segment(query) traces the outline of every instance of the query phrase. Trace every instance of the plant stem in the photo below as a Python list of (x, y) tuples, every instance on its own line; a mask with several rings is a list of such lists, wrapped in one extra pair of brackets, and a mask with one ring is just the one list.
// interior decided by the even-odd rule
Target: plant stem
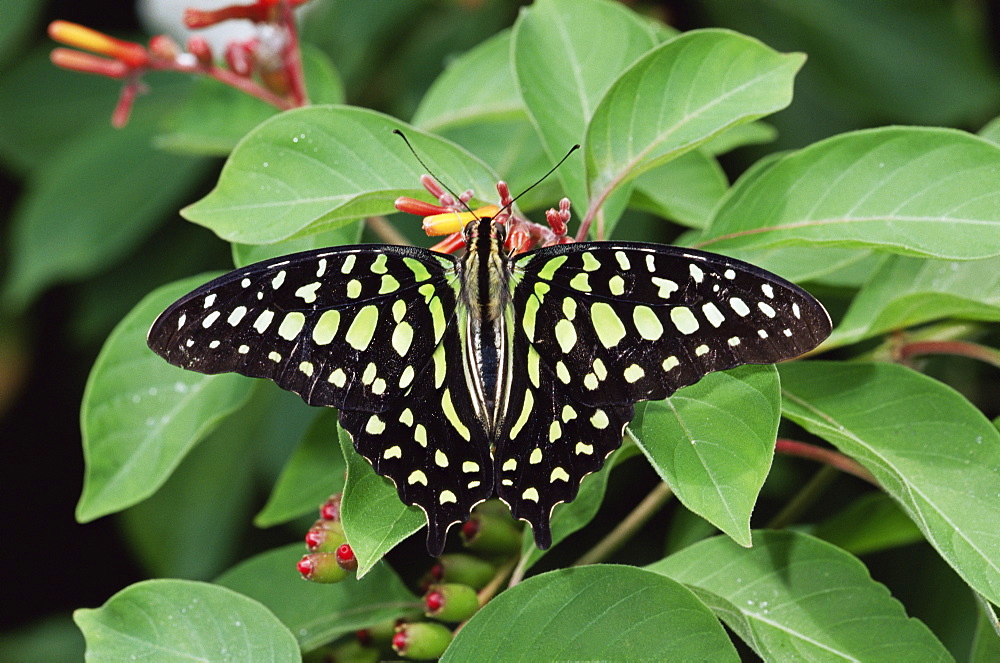
[(837, 470), (829, 465), (823, 465), (814, 475), (798, 494), (784, 506), (782, 510), (766, 525), (767, 529), (780, 529), (795, 521), (797, 517), (818, 499), (828, 486), (837, 476)]
[(952, 340), (945, 340), (937, 341), (929, 340), (927, 341), (915, 341), (902, 344), (897, 350), (897, 356), (901, 362), (905, 362), (913, 357), (932, 354), (940, 354), (957, 355), (979, 360), (1000, 368), (1000, 351), (990, 347), (966, 341)]
[(410, 241), (382, 216), (373, 216), (366, 218), (365, 222), (369, 229), (382, 240), (386, 243), (403, 246), (413, 245)]
[(776, 443), (775, 452), (815, 460), (864, 480), (875, 486), (880, 487), (874, 476), (860, 464), (843, 454), (829, 449), (793, 440), (779, 438)]
[(600, 562), (610, 556), (630, 538), (662, 507), (673, 494), (669, 484), (661, 482), (622, 521), (597, 544), (575, 562), (573, 566), (581, 566)]

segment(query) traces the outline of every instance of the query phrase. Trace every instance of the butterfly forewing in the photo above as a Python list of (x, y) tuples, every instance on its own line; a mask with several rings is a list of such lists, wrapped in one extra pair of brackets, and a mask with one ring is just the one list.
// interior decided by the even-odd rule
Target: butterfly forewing
[(824, 309), (808, 293), (781, 278), (737, 260), (688, 249), (647, 244), (602, 242), (560, 245), (525, 254), (514, 262), (514, 321), (572, 399), (590, 405), (631, 404), (641, 400), (662, 399), (710, 372), (751, 363), (772, 363), (799, 355), (815, 347), (830, 332), (830, 321)]
[(448, 311), (454, 311), (454, 262), (450, 257), (415, 248), (387, 246), (357, 246), (310, 251), (252, 265), (215, 279), (176, 302), (157, 319), (147, 336), (150, 347), (174, 365), (205, 373), (236, 372), (253, 377), (267, 378), (303, 397), (309, 404), (376, 412), (386, 409), (406, 391), (443, 337)]

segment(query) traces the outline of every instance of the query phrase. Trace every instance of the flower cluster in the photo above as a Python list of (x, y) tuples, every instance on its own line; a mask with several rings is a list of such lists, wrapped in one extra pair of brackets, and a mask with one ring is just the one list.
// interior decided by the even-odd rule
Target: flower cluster
[(430, 236), (448, 235), (431, 249), (445, 253), (452, 253), (464, 246), (463, 229), (470, 221), (488, 217), (506, 225), (508, 229), (506, 247), (511, 254), (519, 253), (538, 247), (567, 243), (575, 240), (567, 236), (567, 224), (570, 217), (570, 200), (564, 197), (559, 204), (559, 209), (549, 209), (546, 213), (547, 228), (516, 215), (512, 211), (513, 201), (508, 185), (503, 180), (496, 183), (501, 205), (488, 205), (473, 210), (466, 205), (474, 195), (470, 189), (456, 197), (443, 189), (430, 175), (421, 175), (421, 182), (425, 189), (439, 201), (435, 204), (404, 196), (395, 201), (395, 208), (402, 212), (423, 216), (423, 229)]
[(136, 97), (146, 89), (141, 78), (149, 70), (165, 70), (205, 75), (252, 95), (282, 110), (305, 105), (307, 100), (293, 10), (308, 0), (257, 0), (248, 5), (233, 5), (210, 11), (187, 9), (184, 15), (185, 24), (192, 29), (208, 27), (227, 20), (240, 19), (250, 20), (258, 26), (253, 39), (228, 44), (223, 55), (226, 66), (218, 65), (207, 41), (197, 35), (189, 39), (185, 50), (165, 35), (154, 36), (147, 47), (137, 43), (117, 39), (87, 27), (64, 21), (53, 21), (48, 28), (49, 36), (56, 41), (80, 50), (56, 47), (51, 54), (52, 63), (65, 69), (101, 75), (126, 81), (112, 117), (112, 125), (120, 128), (127, 123)]

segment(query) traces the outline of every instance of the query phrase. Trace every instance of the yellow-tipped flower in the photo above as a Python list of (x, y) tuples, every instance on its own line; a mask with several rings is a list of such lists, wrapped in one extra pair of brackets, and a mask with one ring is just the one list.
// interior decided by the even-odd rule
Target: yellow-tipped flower
[(438, 236), (461, 232), (468, 223), (476, 219), (495, 216), (500, 210), (496, 205), (486, 205), (470, 212), (464, 212), (450, 211), (425, 217), (423, 221), (423, 229), (429, 236)]
[(87, 27), (66, 21), (58, 20), (49, 24), (48, 33), (52, 39), (61, 43), (113, 58), (133, 68), (141, 67), (147, 64), (149, 60), (149, 55), (147, 51), (142, 45), (117, 39)]

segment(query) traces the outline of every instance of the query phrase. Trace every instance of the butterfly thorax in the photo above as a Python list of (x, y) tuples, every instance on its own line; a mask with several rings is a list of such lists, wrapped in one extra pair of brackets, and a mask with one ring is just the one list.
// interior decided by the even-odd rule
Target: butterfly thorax
[(487, 217), (472, 221), (465, 228), (466, 253), (461, 264), (463, 279), (461, 298), (465, 344), (466, 374), (477, 413), (492, 435), (502, 420), (506, 393), (509, 356), (508, 347), (507, 311), (510, 303), (509, 267), (504, 245), (506, 230), (504, 226)]

